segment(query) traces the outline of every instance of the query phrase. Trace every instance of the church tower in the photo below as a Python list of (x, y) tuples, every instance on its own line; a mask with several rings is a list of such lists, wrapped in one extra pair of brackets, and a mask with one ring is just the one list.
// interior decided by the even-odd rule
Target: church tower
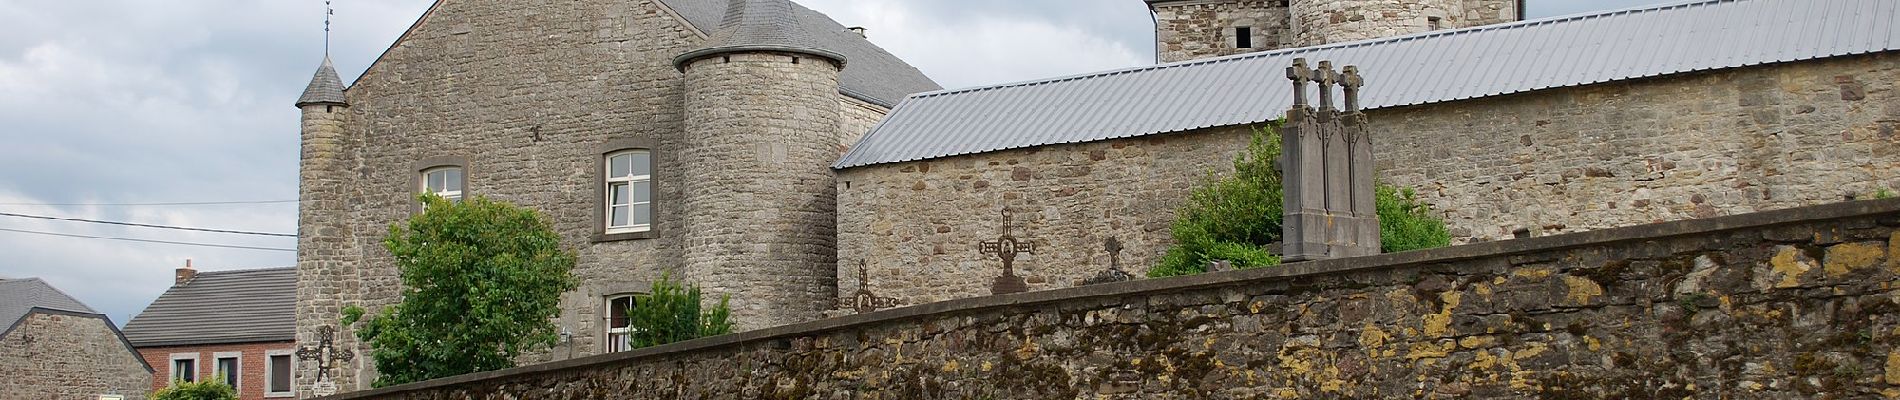
[(1160, 62), (1171, 62), (1286, 48), (1312, 46), (1516, 21), (1521, 19), (1522, 0), (1144, 0), (1155, 16), (1157, 49)]
[(678, 156), (683, 161), (684, 275), (710, 293), (731, 294), (735, 322), (745, 330), (814, 320), (835, 304), (835, 178), (827, 165), (839, 155), (834, 132), (839, 120), (839, 75), (846, 61), (843, 55), (809, 40), (813, 36), (802, 31), (818, 27), (801, 26), (787, 0), (732, 0), (718, 30), (699, 48), (674, 57), (674, 65), (685, 74), (685, 119)]
[[(330, 328), (335, 348), (346, 349), (356, 340), (337, 326), (341, 307), (356, 295), (356, 278), (351, 260), (354, 244), (345, 192), (348, 188), (349, 165), (346, 128), (350, 104), (345, 97), (344, 88), (328, 55), (295, 105), (301, 110), (301, 136), (297, 274), (299, 296), (296, 308), (298, 343), (314, 347), (320, 345), (323, 328)], [(320, 377), (314, 363), (298, 362), (295, 385), (300, 393), (320, 393), (353, 386), (356, 377), (338, 372), (358, 370), (354, 368), (336, 368)]]

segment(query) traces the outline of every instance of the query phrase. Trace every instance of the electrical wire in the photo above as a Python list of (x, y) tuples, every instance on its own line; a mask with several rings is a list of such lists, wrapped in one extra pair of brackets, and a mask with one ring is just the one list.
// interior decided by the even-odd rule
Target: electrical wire
[(96, 220), (77, 218), (55, 217), (0, 212), (0, 216), (81, 222), (150, 228), (181, 230), (233, 234), (284, 237), (298, 237), (294, 234), (272, 233), (248, 231), (172, 226), (113, 221)]
[(295, 203), (300, 200), (265, 200), (263, 201), (226, 201), (204, 202), (172, 202), (150, 203), (26, 203), (22, 202), (6, 203), (0, 203), (0, 206), (180, 206), (203, 205), (261, 204)]
[(275, 251), (294, 252), (296, 249), (260, 247), (215, 244), (157, 240), (129, 238), (96, 236), (59, 233), (0, 228), (0, 231), (77, 238), (113, 240), (136, 242), (180, 245), (223, 248), (256, 250)]

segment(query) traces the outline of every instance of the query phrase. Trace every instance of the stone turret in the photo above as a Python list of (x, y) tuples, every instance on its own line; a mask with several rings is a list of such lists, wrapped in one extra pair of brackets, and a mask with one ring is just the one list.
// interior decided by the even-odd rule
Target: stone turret
[(685, 74), (685, 121), (679, 153), (683, 174), (684, 254), (685, 276), (701, 285), (710, 294), (729, 294), (739, 329), (754, 329), (816, 319), (834, 306), (836, 297), (834, 176), (827, 165), (839, 155), (834, 132), (839, 118), (839, 77), (846, 57), (811, 40), (806, 30), (826, 28), (800, 25), (788, 0), (732, 0), (719, 29), (701, 47), (675, 57), (675, 66)]
[[(349, 261), (353, 242), (345, 192), (350, 171), (346, 157), (346, 127), (349, 105), (341, 82), (330, 59), (326, 56), (302, 95), (295, 104), (302, 112), (297, 260), (299, 291), (308, 294), (297, 296), (298, 343), (316, 343), (318, 327), (334, 327), (338, 322), (340, 308), (354, 295), (356, 278)], [(343, 391), (352, 390), (355, 380), (349, 368), (340, 368), (330, 371), (328, 384), (317, 381), (318, 373), (313, 363), (299, 362), (296, 375), (298, 393), (321, 393), (327, 388), (339, 388)], [(354, 341), (350, 334), (338, 335), (338, 346)]]
[(1510, 22), (1521, 19), (1522, 0), (1143, 0), (1155, 14), (1157, 51), (1161, 62), (1170, 62), (1295, 47), (1312, 46), (1417, 33), (1440, 29), (1460, 28)]

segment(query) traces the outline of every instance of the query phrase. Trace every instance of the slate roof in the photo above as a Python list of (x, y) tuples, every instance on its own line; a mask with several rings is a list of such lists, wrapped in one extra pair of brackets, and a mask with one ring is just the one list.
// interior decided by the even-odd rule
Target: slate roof
[(832, 167), (846, 168), (1065, 143), (1076, 143), (1262, 122), (1280, 117), (1290, 105), (1292, 88), (1283, 71), (1296, 58), (1333, 61), (1335, 66), (1358, 65), (1366, 83), (1361, 95), (1364, 109), (1408, 106), (1672, 74), (1896, 50), (1900, 45), (1900, 0), (1705, 0), (1302, 48), (1253, 53), (1001, 85), (915, 94), (906, 99)]
[(725, 47), (744, 46), (802, 49), (805, 53), (833, 52), (846, 62), (840, 77), (840, 92), (848, 96), (889, 108), (910, 93), (937, 90), (942, 88), (920, 71), (821, 13), (786, 0), (660, 0), (696, 28), (709, 35), (705, 48), (696, 51)]
[(303, 93), (295, 104), (298, 107), (314, 104), (348, 104), (344, 95), (344, 88), (330, 58), (326, 55), (322, 64), (315, 74)]
[(263, 269), (201, 272), (185, 284), (172, 286), (123, 327), (123, 331), (134, 346), (141, 347), (279, 341), (290, 341), (295, 339), (296, 270), (290, 267)]
[(89, 314), (98, 314), (97, 312), (77, 300), (37, 278), (0, 280), (0, 323), (6, 324), (8, 331), (35, 308)]

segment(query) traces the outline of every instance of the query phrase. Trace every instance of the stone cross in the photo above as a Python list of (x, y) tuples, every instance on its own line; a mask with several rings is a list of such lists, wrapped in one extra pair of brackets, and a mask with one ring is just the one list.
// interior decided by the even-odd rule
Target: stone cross
[[(354, 355), (350, 350), (336, 348), (334, 344), (335, 329), (330, 326), (322, 326), (317, 329), (317, 346), (302, 346), (294, 352), (300, 360), (317, 361), (317, 384), (320, 386), (331, 381), (330, 371), (335, 367), (337, 362), (346, 362), (352, 360)], [(328, 395), (323, 393), (314, 393), (318, 395)], [(322, 392), (321, 388), (315, 391)], [(333, 388), (334, 384), (327, 386)]]
[(843, 306), (854, 310), (858, 313), (868, 313), (882, 308), (895, 307), (898, 303), (895, 298), (881, 297), (875, 295), (870, 289), (868, 278), (868, 270), (866, 262), (861, 259), (858, 274), (858, 289), (852, 297), (847, 299), (848, 303)]
[[(1341, 72), (1334, 72), (1331, 61), (1319, 61), (1317, 69), (1305, 72), (1305, 59), (1295, 59), (1287, 74), (1296, 87), (1294, 103), (1287, 113), (1285, 128), (1282, 135), (1284, 212), (1282, 243), (1283, 260), (1300, 261), (1377, 254), (1379, 250), (1378, 222), (1373, 194), (1374, 166), (1370, 136), (1365, 116), (1360, 110), (1359, 92), (1364, 83), (1357, 66), (1345, 66)], [(1318, 109), (1306, 108), (1303, 88), (1308, 80), (1318, 83)], [(1344, 111), (1334, 108), (1333, 88), (1337, 84), (1344, 93)]]
[(1014, 274), (1013, 262), (1018, 254), (1034, 254), (1036, 246), (1034, 242), (1019, 240), (1009, 234), (1009, 228), (1010, 214), (1006, 207), (1002, 212), (1002, 227), (999, 239), (991, 241), (983, 241), (978, 244), (980, 253), (988, 255), (994, 254), (1001, 260), (1003, 268), (1003, 274), (995, 279), (992, 290), (992, 294), (999, 294), (1018, 293), (1027, 291), (1027, 285), (1024, 279)]

